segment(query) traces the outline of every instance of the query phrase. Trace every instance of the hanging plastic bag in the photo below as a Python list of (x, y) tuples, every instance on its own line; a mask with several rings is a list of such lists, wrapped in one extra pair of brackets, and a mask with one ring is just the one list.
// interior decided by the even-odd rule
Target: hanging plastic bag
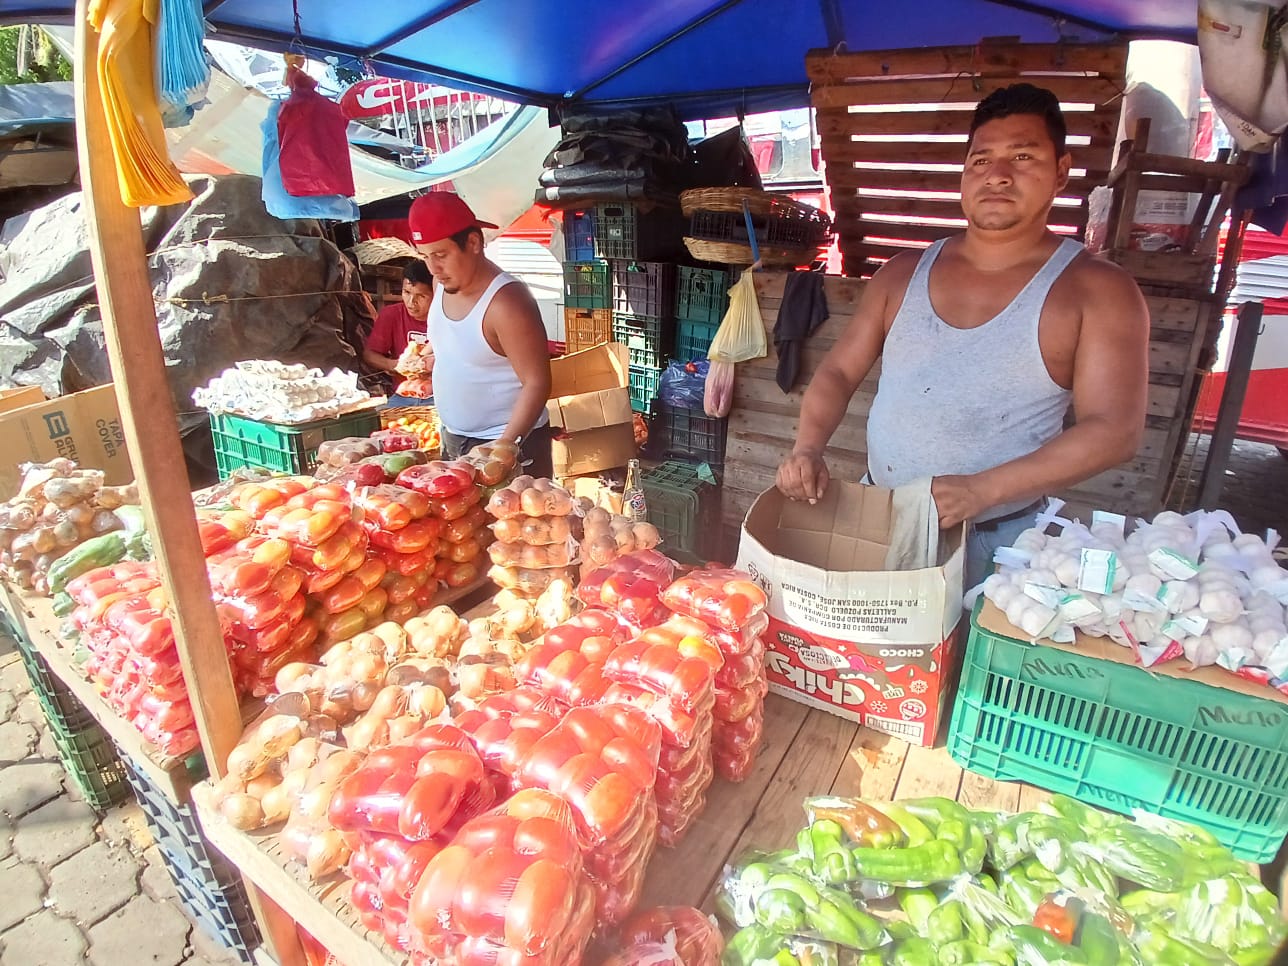
[(730, 302), (729, 307), (709, 349), (708, 358), (716, 362), (739, 363), (763, 357), (767, 354), (767, 340), (754, 283), (753, 268), (744, 269), (738, 280), (730, 290)]
[(659, 401), (666, 405), (680, 408), (699, 409), (703, 407), (706, 377), (711, 364), (705, 360), (686, 362), (672, 360), (661, 377), (658, 394)]
[(732, 362), (712, 361), (705, 381), (704, 402), (704, 410), (709, 417), (722, 418), (728, 416), (731, 409), (735, 375), (735, 366)]
[(340, 106), (317, 92), (317, 82), (293, 63), (288, 69), (286, 82), (291, 93), (278, 114), (277, 129), (280, 148), (279, 166), (283, 185), (287, 193), (296, 197), (336, 195), (353, 197), (355, 189), (346, 131), (348, 122)]
[(155, 30), (157, 91), (165, 125), (169, 127), (184, 126), (192, 120), (195, 106), (204, 100), (210, 79), (210, 70), (204, 50), (205, 20), (200, 0), (159, 0), (157, 25)]
[(359, 220), (359, 208), (350, 197), (339, 195), (296, 197), (288, 194), (283, 184), (279, 164), (278, 116), (283, 102), (275, 101), (270, 103), (267, 115), (261, 125), (264, 140), (263, 153), (262, 198), (269, 213), (280, 219), (311, 218), (350, 222)]

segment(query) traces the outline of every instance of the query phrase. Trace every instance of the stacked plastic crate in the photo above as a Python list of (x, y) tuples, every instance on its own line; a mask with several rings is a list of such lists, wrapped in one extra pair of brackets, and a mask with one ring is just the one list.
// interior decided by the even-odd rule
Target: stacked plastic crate
[(564, 340), (567, 352), (572, 353), (610, 341), (612, 336), (609, 279), (609, 270), (606, 262), (597, 257), (594, 236), (595, 210), (567, 211), (564, 215)]

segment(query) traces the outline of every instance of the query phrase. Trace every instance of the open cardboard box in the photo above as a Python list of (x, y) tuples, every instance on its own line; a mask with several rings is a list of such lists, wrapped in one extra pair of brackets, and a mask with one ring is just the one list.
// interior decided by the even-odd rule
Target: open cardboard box
[(0, 500), (16, 495), (21, 479), (19, 464), (26, 462), (45, 462), (60, 456), (73, 459), (83, 468), (104, 470), (107, 485), (122, 485), (134, 479), (127, 453), (114, 387), (110, 384), (46, 401), (38, 386), (0, 391), (0, 450), (6, 454), (0, 465)]
[(572, 433), (609, 426), (633, 423), (629, 392), (629, 364), (627, 347), (613, 342), (551, 360), (551, 390), (547, 410), (551, 426), (566, 433)]
[[(1033, 646), (1071, 652), (1079, 655), (1139, 668), (1153, 674), (1187, 680), (1240, 693), (1251, 697), (1277, 701), (1288, 705), (1288, 696), (1272, 687), (1243, 678), (1220, 667), (1210, 666), (1193, 669), (1183, 657), (1145, 669), (1137, 661), (1133, 649), (1118, 645), (1107, 638), (1091, 637), (1075, 630), (1075, 638), (1072, 644), (1059, 643), (1046, 639), (1031, 642)], [(1030, 642), (1028, 635), (1010, 623), (1003, 612), (990, 601), (985, 598), (976, 621), (980, 628), (991, 633), (1023, 642)]]
[(737, 566), (750, 573), (769, 594), (770, 628), (766, 636), (768, 677), (772, 691), (921, 745), (934, 744), (946, 698), (951, 690), (957, 628), (960, 621), (965, 527), (941, 534), (938, 565), (911, 571), (883, 570), (894, 524), (893, 490), (834, 480), (817, 504), (790, 501), (774, 487), (760, 494), (744, 521)]

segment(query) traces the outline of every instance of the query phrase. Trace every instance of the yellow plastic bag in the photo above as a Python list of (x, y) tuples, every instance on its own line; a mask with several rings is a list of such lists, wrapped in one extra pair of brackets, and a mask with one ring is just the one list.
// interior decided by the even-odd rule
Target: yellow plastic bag
[(763, 357), (767, 354), (767, 339), (754, 284), (753, 269), (749, 268), (744, 270), (730, 290), (730, 305), (710, 347), (708, 358), (714, 362), (737, 363)]
[(100, 34), (97, 67), (107, 129), (115, 156), (119, 186), (124, 202), (133, 207), (174, 204), (191, 200), (192, 193), (170, 160), (154, 81), (155, 55), (153, 44), (153, 24), (147, 17), (157, 17), (156, 0), (92, 0), (87, 11), (91, 26)]

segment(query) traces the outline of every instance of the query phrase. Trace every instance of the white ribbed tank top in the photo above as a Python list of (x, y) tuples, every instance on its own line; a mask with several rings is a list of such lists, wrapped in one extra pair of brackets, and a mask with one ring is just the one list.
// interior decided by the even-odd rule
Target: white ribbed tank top
[[(508, 423), (515, 403), (522, 387), (510, 361), (492, 349), (483, 334), (483, 319), (496, 293), (506, 285), (518, 280), (503, 271), (494, 278), (465, 317), (458, 320), (449, 318), (442, 308), (443, 288), (436, 284), (427, 321), (427, 330), (435, 361), (433, 373), (434, 400), (442, 426), (458, 436), (486, 439), (497, 439)], [(544, 425), (546, 418), (544, 412), (536, 425)]]
[[(928, 286), (930, 272), (945, 240), (932, 244), (921, 257), (884, 344), (878, 390), (869, 415), (867, 434), (870, 479), (876, 484), (891, 488), (936, 475), (967, 475), (987, 470), (1035, 451), (1061, 432), (1072, 394), (1051, 379), (1041, 353), (1038, 334), (1041, 311), (1052, 284), (1083, 248), (1077, 241), (1066, 239), (1009, 305), (983, 325), (968, 329), (954, 328), (939, 317), (932, 306)], [(980, 523), (1022, 509), (1027, 501), (994, 507), (979, 516)]]

